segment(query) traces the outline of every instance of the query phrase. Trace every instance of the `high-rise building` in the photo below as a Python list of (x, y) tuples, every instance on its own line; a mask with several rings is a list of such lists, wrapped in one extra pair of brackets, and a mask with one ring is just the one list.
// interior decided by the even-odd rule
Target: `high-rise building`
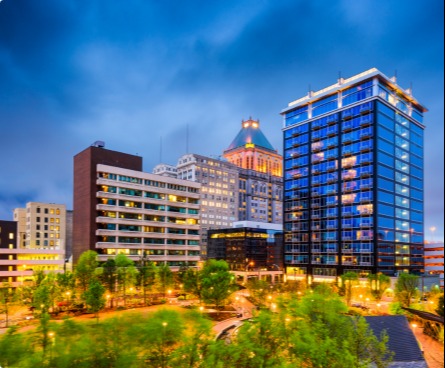
[(237, 192), (239, 185), (239, 168), (232, 164), (220, 158), (212, 158), (194, 154), (187, 154), (179, 158), (176, 168), (178, 179), (195, 181), (201, 184), (200, 240), (201, 244), (201, 256), (206, 259), (207, 249), (207, 231), (210, 229), (217, 229), (231, 227), (233, 222), (237, 220), (238, 212), (238, 197)]
[(88, 250), (95, 250), (95, 245), (97, 241), (97, 237), (96, 233), (97, 227), (96, 223), (98, 199), (97, 198), (98, 186), (97, 182), (98, 178), (97, 165), (101, 164), (118, 167), (131, 170), (142, 171), (142, 157), (132, 155), (105, 149), (103, 142), (96, 142), (93, 146), (89, 147), (74, 157), (74, 177), (73, 212), (73, 261), (76, 263), (82, 253)]
[[(103, 147), (91, 147), (75, 157), (75, 176), (78, 172), (77, 182), (85, 184), (74, 188), (74, 199), (75, 204), (73, 254), (79, 256), (83, 251), (91, 249), (98, 252), (100, 262), (119, 254), (124, 254), (135, 261), (145, 257), (157, 264), (167, 264), (174, 269), (183, 266), (197, 266), (200, 259), (199, 240), (200, 184), (168, 177), (146, 173), (138, 170), (117, 166), (121, 163), (129, 166), (142, 164), (141, 158), (107, 150)], [(88, 212), (82, 207), (86, 207), (90, 216), (88, 222), (84, 219), (79, 219), (75, 208), (79, 208), (84, 212)], [(114, 165), (100, 164), (101, 157), (113, 157)], [(85, 234), (80, 234), (80, 224), (89, 237), (86, 250), (82, 240)]]
[(423, 115), (427, 110), (414, 97), (411, 90), (403, 90), (394, 78), (389, 78), (375, 68), (347, 79), (340, 78), (337, 83), (292, 102), (281, 112), (284, 117), (285, 199), (285, 263), (289, 275), (309, 275), (315, 277), (338, 276), (347, 271), (355, 271), (361, 274), (381, 272), (391, 276), (400, 272), (423, 273), (423, 257), (424, 220), (423, 213)]
[(225, 150), (223, 155), (227, 160), (240, 168), (239, 175), (239, 202), (238, 221), (250, 221), (282, 224), (282, 156), (274, 149), (261, 130), (259, 121), (250, 119), (246, 121), (242, 121), (241, 129), (229, 147)]

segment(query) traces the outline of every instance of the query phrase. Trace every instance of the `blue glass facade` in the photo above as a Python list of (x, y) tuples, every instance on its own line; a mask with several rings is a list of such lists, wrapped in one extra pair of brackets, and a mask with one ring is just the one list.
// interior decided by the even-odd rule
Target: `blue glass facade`
[(342, 90), (335, 90), (328, 96), (285, 111), (284, 146), (284, 167), (285, 203), (284, 207), (285, 251), (285, 264), (290, 273), (305, 273), (316, 276), (338, 276), (344, 272), (353, 270), (362, 274), (381, 272), (391, 276), (399, 272), (422, 273), (423, 266), (423, 128), (421, 124), (423, 108), (410, 102), (408, 97), (395, 93), (383, 78), (374, 77)]

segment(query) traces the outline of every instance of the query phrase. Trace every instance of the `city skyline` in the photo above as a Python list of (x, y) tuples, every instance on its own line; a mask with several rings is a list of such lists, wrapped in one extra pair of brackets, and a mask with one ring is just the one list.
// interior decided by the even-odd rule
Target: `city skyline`
[(397, 72), (399, 84), (405, 88), (413, 87), (414, 95), (429, 109), (425, 121), (425, 239), (436, 240), (443, 239), (443, 3), (431, 0), (423, 3), (364, 1), (357, 4), (342, 0), (328, 7), (324, 1), (284, 1), (279, 4), (268, 1), (224, 2), (224, 6), (195, 1), (184, 4), (176, 0), (163, 3), (130, 1), (124, 5), (100, 2), (78, 5), (50, 0), (37, 2), (4, 0), (0, 4), (0, 106), (2, 169), (0, 184), (0, 219), (12, 219), (12, 210), (30, 201), (64, 203), (72, 209), (73, 156), (97, 140), (104, 140), (108, 149), (140, 155), (145, 159), (144, 171), (149, 172), (160, 161), (160, 142), (162, 137), (162, 161), (171, 164), (185, 152), (207, 155), (221, 155), (236, 135), (241, 119), (260, 119), (262, 129), (273, 145), (282, 153), (282, 118), (278, 113), (293, 98), (334, 83), (339, 72), (346, 78), (373, 67), (390, 76)]

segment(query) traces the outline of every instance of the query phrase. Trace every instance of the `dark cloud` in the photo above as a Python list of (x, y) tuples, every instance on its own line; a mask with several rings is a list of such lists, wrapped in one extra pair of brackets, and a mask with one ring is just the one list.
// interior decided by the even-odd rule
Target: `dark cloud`
[(0, 142), (2, 157), (0, 164), (0, 218), (11, 218), (11, 206), (22, 206), (29, 200), (67, 203), (70, 208), (72, 199), (72, 157), (96, 140), (105, 140), (108, 148), (143, 155), (147, 172), (160, 161), (160, 137), (163, 141), (163, 161), (174, 163), (186, 150), (185, 136), (188, 125), (190, 151), (217, 156), (228, 146), (240, 128), (241, 119), (251, 116), (261, 120), (262, 129), (274, 146), (281, 150), (282, 143), (280, 111), (291, 101), (306, 94), (309, 87), (316, 90), (335, 82), (339, 71), (345, 78), (375, 66), (391, 77), (396, 69), (403, 87), (413, 86), (415, 96), (430, 109), (426, 119), (426, 227), (443, 224), (443, 2), (432, 0), (417, 2), (374, 0), (328, 2), (323, 0), (266, 0), (228, 1), (130, 0), (124, 2), (60, 0), (3, 0), (0, 4)]

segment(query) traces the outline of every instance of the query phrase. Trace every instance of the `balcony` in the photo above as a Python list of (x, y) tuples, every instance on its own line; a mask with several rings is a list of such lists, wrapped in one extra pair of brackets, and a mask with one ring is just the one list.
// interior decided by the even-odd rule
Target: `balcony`
[(366, 104), (362, 106), (361, 106), (360, 110), (360, 114), (364, 115), (365, 114), (366, 114), (372, 110), (372, 105), (369, 103)]
[(370, 262), (360, 262), (360, 266), (372, 266), (372, 263)]
[(335, 136), (337, 133), (337, 129), (328, 129), (327, 132), (327, 136)]
[(344, 111), (342, 115), (342, 119), (345, 121), (352, 119), (353, 116), (352, 111)]
[(368, 144), (363, 144), (359, 146), (360, 153), (361, 152), (367, 152), (371, 150), (372, 148), (372, 146)]
[(370, 138), (372, 136), (372, 132), (370, 131), (367, 131), (360, 133), (359, 138), (362, 140)]

